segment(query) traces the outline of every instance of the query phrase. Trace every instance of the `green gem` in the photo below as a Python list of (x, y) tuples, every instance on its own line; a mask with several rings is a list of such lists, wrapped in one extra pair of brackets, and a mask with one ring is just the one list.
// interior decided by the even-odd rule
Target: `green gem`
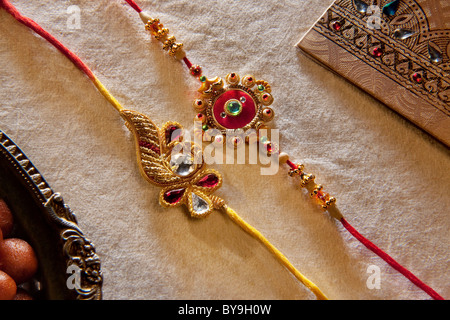
[(229, 101), (226, 105), (226, 110), (229, 115), (234, 116), (239, 115), (242, 110), (242, 105), (239, 101), (235, 100), (231, 100), (233, 101)]
[(209, 127), (207, 127), (209, 126), (205, 124), (202, 126), (202, 130), (205, 131), (207, 131)]
[(265, 87), (262, 85), (258, 85), (257, 87), (259, 91), (264, 91)]
[(199, 79), (201, 82), (205, 82), (206, 80), (206, 76), (200, 76)]

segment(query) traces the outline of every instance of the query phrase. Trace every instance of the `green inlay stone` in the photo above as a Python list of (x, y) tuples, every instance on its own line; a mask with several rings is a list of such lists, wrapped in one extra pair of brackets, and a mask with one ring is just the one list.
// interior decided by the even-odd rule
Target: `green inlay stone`
[(242, 105), (239, 101), (235, 100), (232, 100), (226, 103), (226, 113), (232, 116), (236, 116), (240, 114), (242, 110)]

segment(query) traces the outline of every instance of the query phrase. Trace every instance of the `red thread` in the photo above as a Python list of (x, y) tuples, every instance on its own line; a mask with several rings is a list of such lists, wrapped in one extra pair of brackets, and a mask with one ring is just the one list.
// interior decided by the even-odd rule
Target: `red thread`
[(131, 7), (139, 13), (143, 10), (132, 0), (125, 0)]
[(340, 221), (345, 228), (358, 240), (370, 250), (376, 254), (390, 265), (399, 272), (434, 299), (437, 300), (444, 300), (444, 298), (423, 282), (419, 279), (407, 269), (401, 265), (381, 249), (367, 239), (363, 236), (343, 218)]
[(94, 80), (95, 76), (91, 70), (82, 62), (80, 58), (73, 53), (60, 42), (49, 33), (46, 31), (34, 21), (20, 14), (15, 7), (6, 0), (0, 0), (0, 7), (2, 7), (18, 21), (34, 31), (48, 41), (62, 53), (71, 61), (92, 80)]
[(286, 162), (291, 168), (292, 169), (294, 170), (298, 168), (298, 166), (288, 159)]
[(190, 61), (187, 57), (184, 57), (183, 60), (188, 68), (189, 70), (192, 66), (192, 63)]

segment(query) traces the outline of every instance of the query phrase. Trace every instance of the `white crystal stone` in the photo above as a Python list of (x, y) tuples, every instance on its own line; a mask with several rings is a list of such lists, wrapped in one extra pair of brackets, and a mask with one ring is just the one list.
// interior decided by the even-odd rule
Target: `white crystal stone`
[(209, 210), (209, 206), (208, 202), (203, 199), (194, 193), (192, 193), (192, 203), (193, 209), (196, 214), (202, 214), (208, 211)]
[(179, 153), (177, 154), (172, 156), (170, 160), (170, 166), (173, 172), (178, 175), (183, 176), (187, 176), (192, 173), (195, 169), (194, 159), (193, 158), (191, 154), (187, 154)]

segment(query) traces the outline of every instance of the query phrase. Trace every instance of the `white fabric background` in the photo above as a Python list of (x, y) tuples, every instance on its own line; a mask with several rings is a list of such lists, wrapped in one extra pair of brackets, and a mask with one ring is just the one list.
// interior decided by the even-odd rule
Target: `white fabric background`
[[(80, 226), (95, 245), (102, 261), (105, 299), (314, 299), (313, 295), (276, 261), (266, 249), (218, 211), (201, 221), (189, 219), (184, 209), (164, 209), (157, 203), (159, 189), (143, 180), (137, 169), (131, 136), (116, 112), (97, 91), (90, 81), (55, 49), (0, 9), (0, 126), (24, 151), (56, 191), (61, 193), (78, 218)], [(303, 56), (295, 45), (332, 1), (307, 0), (287, 1), (184, 0), (152, 1), (141, 0), (141, 7), (160, 19), (184, 45), (189, 58), (202, 66), (207, 77), (223, 76), (232, 71), (242, 74), (250, 73), (271, 83), (275, 100), (276, 119), (271, 125), (281, 130), (281, 144), (294, 160), (302, 162), (338, 201), (338, 205), (351, 224), (446, 298), (450, 298), (449, 259), (450, 158), (448, 149), (425, 133), (360, 90)], [(285, 167), (275, 176), (260, 176), (258, 165), (216, 165), (224, 177), (224, 185), (217, 193), (246, 220), (258, 229), (331, 299), (425, 299), (429, 297), (355, 240), (341, 225), (322, 212), (287, 174)], [(124, 106), (148, 114), (158, 125), (172, 119), (192, 128), (194, 112), (191, 106), (198, 84), (186, 71), (185, 67), (168, 56), (157, 41), (151, 40), (137, 14), (123, 1), (37, 1), (13, 0), (13, 4), (25, 15), (35, 20), (77, 54)], [(370, 264), (381, 268), (381, 289), (369, 290), (366, 285)], [(81, 28), (73, 31), (67, 27), (69, 5), (78, 5), (81, 10)]]

